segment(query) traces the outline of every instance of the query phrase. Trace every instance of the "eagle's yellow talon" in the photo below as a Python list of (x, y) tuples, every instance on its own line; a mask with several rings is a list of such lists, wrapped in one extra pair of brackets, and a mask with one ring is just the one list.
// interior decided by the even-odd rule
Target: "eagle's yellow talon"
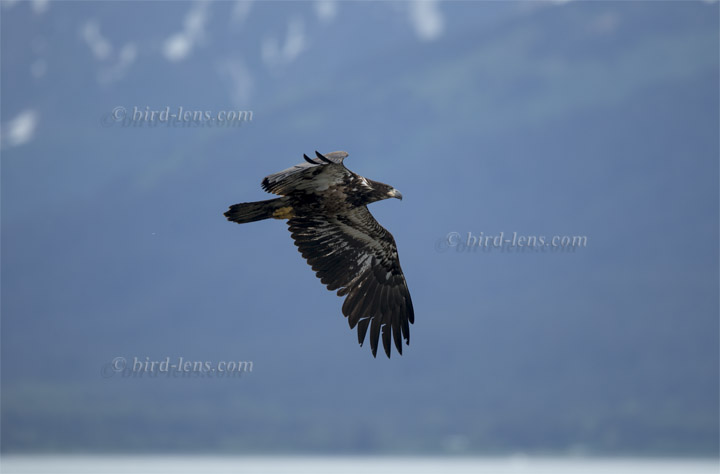
[(294, 217), (294, 211), (292, 207), (291, 206), (287, 206), (278, 209), (273, 212), (272, 217), (276, 219), (288, 219)]

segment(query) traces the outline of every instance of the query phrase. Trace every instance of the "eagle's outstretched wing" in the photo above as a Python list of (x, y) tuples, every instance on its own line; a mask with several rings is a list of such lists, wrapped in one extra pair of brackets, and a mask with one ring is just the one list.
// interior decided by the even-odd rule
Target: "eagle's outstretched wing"
[(358, 206), (341, 214), (302, 216), (289, 219), (288, 226), (294, 240), (300, 251), (322, 282), (331, 291), (337, 290), (338, 297), (347, 295), (341, 311), (347, 318), (351, 328), (358, 327), (358, 341), (362, 346), (369, 326), (372, 354), (376, 355), (379, 337), (381, 333), (384, 350), (389, 358), (391, 346), (391, 334), (398, 352), (402, 353), (401, 338), (409, 345), (409, 323), (414, 323), (414, 314), (411, 299), (399, 261), (396, 245), (393, 236), (376, 221), (365, 206)]
[[(340, 151), (323, 154), (316, 152), (318, 158), (312, 159), (304, 155), (306, 162), (294, 166), (279, 172), (270, 175), (264, 178), (261, 185), (264, 190), (273, 194), (284, 195), (294, 191), (301, 191), (307, 188), (321, 191), (333, 184), (339, 183), (346, 179), (352, 173), (342, 165), (344, 158), (348, 156), (348, 152)], [(339, 166), (324, 166), (329, 165), (341, 165)]]

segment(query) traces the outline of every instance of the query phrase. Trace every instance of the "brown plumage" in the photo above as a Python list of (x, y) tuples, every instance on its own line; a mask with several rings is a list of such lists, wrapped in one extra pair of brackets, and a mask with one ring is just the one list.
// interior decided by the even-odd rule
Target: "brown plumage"
[(371, 350), (374, 357), (381, 339), (385, 353), (390, 357), (392, 339), (398, 352), (402, 354), (402, 338), (409, 345), (409, 323), (414, 323), (414, 312), (408, 288), (399, 261), (394, 237), (374, 219), (367, 208), (367, 204), (392, 197), (402, 199), (402, 195), (391, 186), (364, 178), (348, 170), (343, 163), (347, 152), (334, 152), (323, 155), (316, 152), (317, 159), (311, 159), (304, 154), (305, 162), (266, 177), (262, 182), (263, 190), (281, 196), (271, 200), (231, 205), (225, 215), (231, 222), (244, 223), (270, 218), (287, 219), (290, 232), (300, 252), (327, 288), (345, 299), (342, 310), (351, 328), (358, 327), (358, 341), (362, 346), (369, 328)]

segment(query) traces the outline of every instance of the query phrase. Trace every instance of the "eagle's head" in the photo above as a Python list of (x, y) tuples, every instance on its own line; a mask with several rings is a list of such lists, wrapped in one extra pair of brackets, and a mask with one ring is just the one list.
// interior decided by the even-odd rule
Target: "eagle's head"
[(388, 193), (388, 196), (392, 198), (396, 198), (400, 200), (402, 200), (403, 196), (402, 195), (397, 189), (393, 188), (392, 187)]
[(390, 198), (396, 198), (402, 200), (402, 194), (396, 189), (391, 186), (377, 181), (367, 180), (370, 190), (368, 197), (370, 202), (374, 202)]

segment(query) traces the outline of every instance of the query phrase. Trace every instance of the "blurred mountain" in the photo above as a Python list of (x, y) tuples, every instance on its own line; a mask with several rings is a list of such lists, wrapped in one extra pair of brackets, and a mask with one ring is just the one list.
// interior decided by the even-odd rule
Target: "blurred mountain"
[[(697, 2), (450, 2), (446, 3), (326, 2), (4, 2), (1, 7), (2, 169), (2, 452), (152, 452), (156, 451), (418, 453), (548, 453), (718, 456), (718, 3)], [(405, 201), (373, 204), (372, 213), (395, 236), (416, 309), (412, 341), (402, 357), (372, 359), (368, 347), (359, 348), (340, 311), (342, 301), (325, 290), (297, 252), (281, 222), (231, 225), (221, 215), (229, 204), (266, 198), (259, 185), (263, 176), (290, 166), (314, 150), (348, 150), (348, 168), (402, 190)], [(253, 361), (253, 372), (237, 377), (104, 377), (100, 370), (116, 358)], [(588, 247), (559, 251), (503, 250), (439, 252), (436, 244), (449, 234), (587, 235)], [(252, 111), (252, 120), (231, 125), (113, 122), (112, 111), (179, 109), (196, 111)]]

